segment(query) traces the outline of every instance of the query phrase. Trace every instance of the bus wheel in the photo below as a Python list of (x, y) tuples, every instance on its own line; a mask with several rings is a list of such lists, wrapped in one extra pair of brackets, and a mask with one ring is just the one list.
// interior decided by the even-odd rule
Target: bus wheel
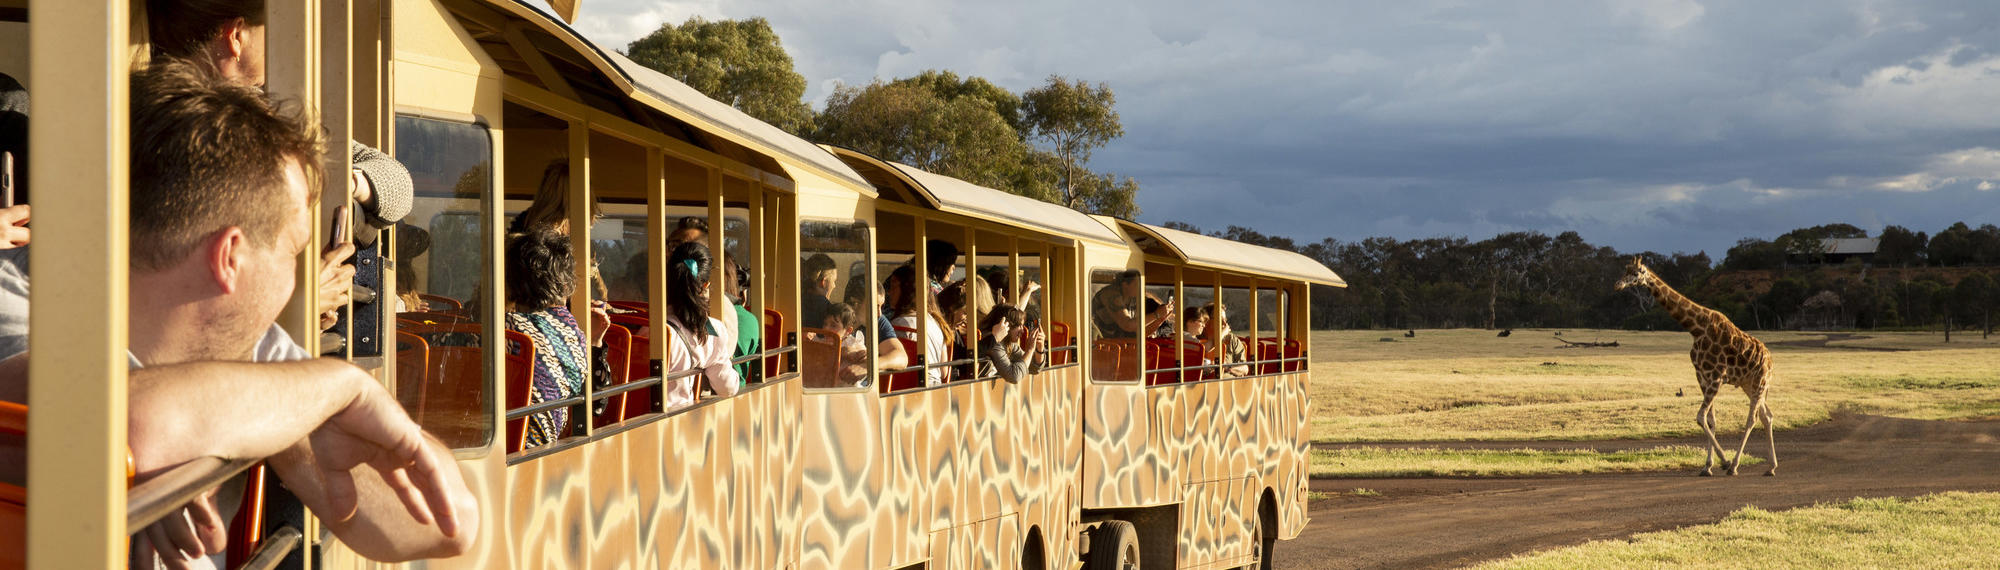
[(1092, 531), (1089, 555), (1085, 565), (1085, 570), (1136, 570), (1140, 569), (1139, 547), (1136, 530), (1129, 521), (1107, 521)]
[(1251, 537), (1256, 563), (1249, 567), (1261, 570), (1274, 570), (1274, 551), (1276, 544), (1277, 533), (1269, 517), (1257, 516), (1254, 532)]

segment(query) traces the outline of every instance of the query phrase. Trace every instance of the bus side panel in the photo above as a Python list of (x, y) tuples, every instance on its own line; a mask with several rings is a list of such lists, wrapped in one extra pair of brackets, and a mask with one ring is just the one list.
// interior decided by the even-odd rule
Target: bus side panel
[(880, 399), (888, 429), (885, 444), (889, 458), (883, 522), (876, 531), (888, 535), (890, 557), (886, 562), (889, 567), (899, 567), (927, 560), (933, 539), (931, 532), (951, 528), (950, 511), (959, 489), (955, 450), (958, 446), (958, 417), (951, 411), (946, 393), (950, 388), (888, 395)]
[(1278, 536), (1287, 540), (1298, 537), (1307, 522), (1306, 508), (1311, 446), (1310, 423), (1311, 404), (1308, 389), (1310, 374), (1299, 372), (1270, 378), (1271, 387), (1268, 392), (1275, 401), (1265, 406), (1262, 412), (1267, 421), (1269, 437), (1264, 438), (1266, 482), (1275, 494), (1278, 517)]
[(880, 526), (888, 454), (883, 445), (882, 413), (873, 391), (810, 394), (803, 398), (804, 422), (801, 431), (798, 504), (808, 506), (802, 509), (800, 569), (877, 568), (873, 537), (892, 534), (892, 527)]
[(591, 536), (588, 498), (591, 466), (589, 447), (582, 447), (516, 464), (508, 467), (508, 496), (505, 535), (513, 549), (512, 558), (517, 568), (588, 567), (591, 548), (586, 538)]
[[(651, 528), (660, 567), (778, 567), (789, 563), (797, 557), (796, 539), (786, 536), (797, 532), (798, 518), (792, 503), (796, 480), (790, 468), (797, 457), (796, 434), (798, 387), (794, 381), (756, 387), (737, 396), (700, 406), (638, 429), (659, 431), (663, 444), (650, 452), (660, 473), (650, 482), (645, 469), (634, 469), (634, 485), (655, 485), (658, 501), (641, 507), (640, 530)], [(646, 460), (635, 448), (634, 460)]]
[(1180, 490), (1162, 477), (1160, 472), (1169, 461), (1160, 455), (1165, 451), (1156, 445), (1152, 419), (1153, 413), (1144, 387), (1137, 384), (1094, 383), (1086, 386), (1083, 410), (1083, 457), (1081, 507), (1087, 509), (1158, 505), (1179, 501)]
[(638, 491), (630, 484), (635, 454), (640, 451), (633, 448), (632, 438), (616, 437), (589, 445), (587, 450), (589, 483), (587, 491), (591, 498), (590, 515), (593, 519), (590, 525), (590, 566), (596, 568), (632, 567), (641, 559), (640, 539), (636, 523)]

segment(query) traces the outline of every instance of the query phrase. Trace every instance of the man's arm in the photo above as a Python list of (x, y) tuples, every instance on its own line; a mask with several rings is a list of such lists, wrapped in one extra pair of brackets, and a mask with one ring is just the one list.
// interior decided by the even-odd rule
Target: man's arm
[(397, 562), (425, 558), (443, 558), (457, 556), (470, 549), (480, 523), (476, 500), (465, 484), (448, 448), (436, 439), (426, 436), (424, 452), (443, 467), (437, 473), (452, 505), (462, 505), (456, 512), (458, 529), (454, 535), (444, 535), (439, 525), (425, 524), (412, 517), (406, 506), (408, 500), (391, 487), (379, 469), (351, 469), (355, 507), (351, 513), (340, 513), (320, 472), (324, 466), (311, 443), (301, 442), (270, 458), (268, 462), (288, 488), (346, 545), (362, 556), (382, 562)]

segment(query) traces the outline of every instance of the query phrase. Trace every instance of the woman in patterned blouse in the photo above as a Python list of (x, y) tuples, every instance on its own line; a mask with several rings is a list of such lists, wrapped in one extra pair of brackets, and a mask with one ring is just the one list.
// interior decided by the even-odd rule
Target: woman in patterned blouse
[[(610, 323), (607, 315), (600, 307), (591, 310), (592, 332), (589, 346), (584, 343), (584, 334), (567, 305), (574, 286), (574, 260), (569, 239), (545, 225), (511, 237), (505, 254), (508, 312), (505, 317), (508, 329), (523, 333), (533, 341), (534, 355), (530, 404), (574, 397), (582, 392), (586, 366), (593, 366), (595, 377), (608, 382), (608, 369), (602, 348), (603, 335)], [(569, 432), (570, 409), (564, 408), (530, 416), (524, 449), (550, 443)]]

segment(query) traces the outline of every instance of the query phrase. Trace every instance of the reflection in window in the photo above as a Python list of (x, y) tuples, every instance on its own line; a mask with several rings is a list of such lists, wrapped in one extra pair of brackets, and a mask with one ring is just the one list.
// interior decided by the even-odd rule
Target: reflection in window
[(873, 386), (875, 365), (872, 347), (892, 331), (883, 331), (887, 322), (880, 317), (881, 292), (873, 275), (868, 254), (869, 228), (865, 224), (851, 221), (806, 221), (800, 227), (801, 275), (800, 356), (803, 387), (817, 389), (867, 387)]
[(1137, 270), (1096, 270), (1091, 273), (1088, 337), (1092, 356), (1090, 361), (1091, 377), (1094, 381), (1128, 382), (1138, 380), (1140, 353), (1138, 343), (1140, 322), (1143, 317), (1141, 300), (1144, 296)]
[(397, 305), (397, 395), (407, 411), (423, 427), (453, 448), (485, 448), (491, 437), (491, 391), (486, 380), (478, 307), (486, 303), (481, 282), (485, 266), (483, 196), (492, 190), (491, 166), (492, 148), (488, 131), (480, 125), (398, 116), (396, 157), (409, 169), (416, 190), (411, 213), (396, 229)]

